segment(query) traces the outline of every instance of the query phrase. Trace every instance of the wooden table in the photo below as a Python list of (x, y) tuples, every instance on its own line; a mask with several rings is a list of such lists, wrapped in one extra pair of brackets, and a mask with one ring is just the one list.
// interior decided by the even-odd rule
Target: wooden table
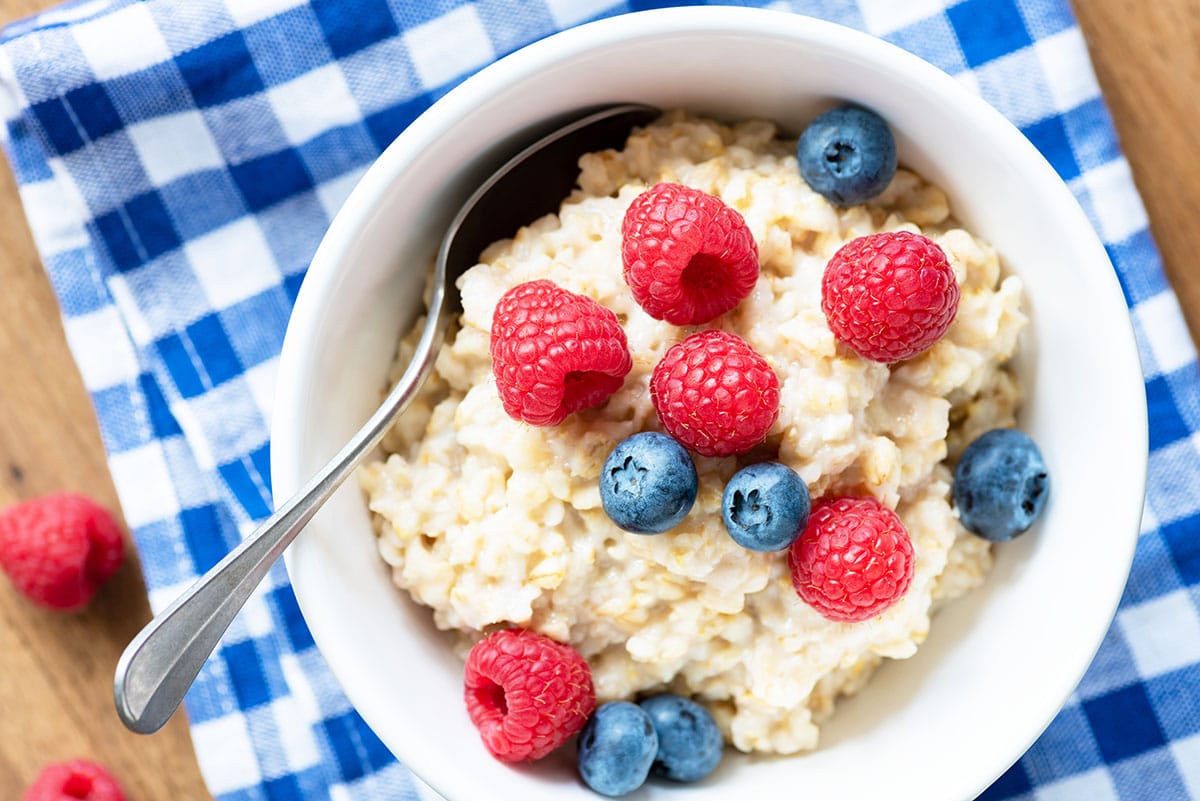
[[(120, 650), (149, 617), (144, 585), (132, 558), (84, 614), (63, 617), (33, 609), (0, 580), (0, 798), (16, 799), (44, 762), (84, 755), (107, 764), (124, 783), (132, 801), (206, 798), (182, 714), (155, 737), (129, 735), (116, 718), (111, 701), (112, 672)], [(1200, 125), (1200, 0), (1076, 0), (1076, 8), (1127, 154), (1144, 197), (1171, 278), (1181, 298), (1193, 335), (1200, 334), (1200, 164), (1194, 151)], [(24, 497), (66, 488), (83, 491), (117, 508), (92, 410), (64, 341), (58, 310), (24, 222), (12, 177), (5, 166), (0, 167), (0, 450), (0, 507)], [(51, 0), (0, 0), (0, 24), (52, 5)]]

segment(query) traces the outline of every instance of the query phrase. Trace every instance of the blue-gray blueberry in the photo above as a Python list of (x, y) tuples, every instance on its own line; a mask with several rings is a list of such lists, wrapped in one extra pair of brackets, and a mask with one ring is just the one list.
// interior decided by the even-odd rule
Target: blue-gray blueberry
[(896, 144), (887, 123), (875, 112), (856, 106), (848, 105), (834, 108), (818, 116), (803, 132), (798, 142), (797, 153), (801, 175), (811, 188), (836, 205), (845, 206), (860, 204), (877, 196), (888, 186), (895, 174), (897, 165)]
[(638, 705), (628, 702), (610, 702), (597, 708), (580, 733), (578, 741), (578, 770), (585, 783), (596, 792), (610, 796), (621, 796), (633, 791), (645, 782), (658, 750), (658, 738), (648, 714)]
[(674, 694), (664, 693), (644, 699), (639, 703), (649, 716), (658, 738), (659, 748), (651, 769), (653, 774), (678, 782), (693, 782), (702, 779), (714, 770), (720, 762), (724, 744), (722, 735), (715, 721), (706, 708), (691, 700)]
[(806, 525), (811, 511), (811, 497), (805, 482), (790, 468), (778, 462), (762, 462), (747, 466), (735, 473), (727, 483), (723, 494), (722, 515), (728, 533), (739, 545), (754, 551), (778, 551), (790, 546)]
[(954, 470), (952, 497), (963, 525), (975, 534), (994, 542), (1008, 541), (1027, 530), (1042, 512), (1049, 492), (1050, 480), (1047, 467), (1037, 446), (1029, 436), (1017, 429), (994, 429), (982, 435), (967, 446)]
[(599, 486), (602, 505), (609, 517), (622, 529), (639, 534), (663, 533), (681, 522), (696, 501), (698, 481), (694, 463), (686, 450), (671, 437), (657, 432), (644, 432), (630, 436), (617, 445), (607, 458), (601, 472)]

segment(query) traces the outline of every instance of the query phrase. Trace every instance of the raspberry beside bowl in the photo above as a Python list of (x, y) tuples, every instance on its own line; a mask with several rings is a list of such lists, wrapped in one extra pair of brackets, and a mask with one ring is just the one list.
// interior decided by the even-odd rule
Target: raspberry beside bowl
[[(1026, 749), (1071, 692), (1103, 636), (1124, 586), (1141, 515), (1146, 456), (1145, 404), (1126, 307), (1101, 245), (1066, 187), (1016, 129), (938, 69), (871, 37), (799, 16), (734, 8), (689, 8), (643, 13), (587, 25), (537, 43), (480, 72), (440, 100), (385, 152), (355, 189), (325, 237), (299, 295), (280, 361), (271, 464), (275, 492), (286, 497), (349, 436), (376, 402), (399, 334), (415, 317), (426, 265), (458, 204), (483, 177), (483, 164), (527, 127), (598, 102), (637, 101), (733, 118), (766, 117), (796, 131), (834, 98), (855, 101), (882, 113), (897, 134), (900, 159), (948, 191), (956, 216), (999, 249), (1007, 269), (1023, 277), (1032, 322), (1018, 367), (1028, 394), (1021, 425), (1040, 443), (1054, 477), (1054, 497), (1036, 531), (1000, 549), (985, 586), (938, 613), (929, 638), (914, 658), (886, 665), (862, 693), (841, 703), (816, 752), (794, 758), (729, 758), (713, 777), (690, 789), (648, 786), (636, 797), (653, 798), (683, 791), (696, 800), (766, 792), (785, 783), (812, 797), (871, 797), (885, 784), (893, 801), (964, 801), (975, 796)], [(575, 777), (570, 753), (517, 769), (491, 760), (462, 705), (462, 668), (423, 610), (394, 588), (378, 558), (361, 492), (350, 484), (341, 490), (287, 554), (292, 582), (317, 644), (355, 706), (390, 748), (419, 775), (453, 801), (482, 797), (595, 798)], [(1105, 450), (1089, 448), (1096, 431), (1105, 431)], [(1107, 488), (1104, 508), (1093, 502), (1095, 485)]]

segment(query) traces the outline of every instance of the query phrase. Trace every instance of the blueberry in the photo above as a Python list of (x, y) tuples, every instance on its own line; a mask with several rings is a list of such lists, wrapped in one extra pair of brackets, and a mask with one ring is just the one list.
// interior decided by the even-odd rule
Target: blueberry
[(967, 529), (988, 540), (997, 542), (1010, 540), (1029, 528), (1043, 509), (1049, 490), (1049, 478), (1046, 465), (1035, 443), (1024, 433), (1014, 429), (994, 429), (974, 440), (964, 451), (955, 469), (952, 494), (962, 522)]
[(639, 534), (651, 534), (664, 532), (678, 524), (690, 510), (697, 496), (698, 482), (694, 465), (687, 451), (671, 437), (655, 432), (643, 432), (631, 436), (619, 443), (606, 459), (599, 482), (602, 505), (609, 517), (622, 529)]
[(658, 739), (648, 714), (638, 705), (627, 702), (611, 702), (597, 708), (580, 733), (578, 743), (578, 767), (581, 777), (591, 789), (608, 796), (624, 795), (640, 787), (645, 781), (658, 750)]
[(810, 494), (804, 481), (790, 468), (777, 462), (764, 462), (747, 466), (733, 475), (724, 489), (722, 512), (728, 534), (740, 545), (753, 551), (777, 551), (789, 547), (807, 524), (811, 507)]
[(818, 193), (836, 205), (847, 206), (863, 203), (881, 193), (892, 180), (897, 167), (895, 141), (885, 121), (872, 111), (854, 106), (841, 106), (821, 114), (805, 129), (799, 140), (797, 151), (802, 178)]
[(658, 737), (658, 753), (651, 769), (654, 775), (680, 782), (698, 781), (713, 771), (720, 761), (724, 745), (722, 735), (710, 713), (702, 706), (688, 699), (672, 694), (659, 694), (641, 701), (640, 705), (650, 717)]

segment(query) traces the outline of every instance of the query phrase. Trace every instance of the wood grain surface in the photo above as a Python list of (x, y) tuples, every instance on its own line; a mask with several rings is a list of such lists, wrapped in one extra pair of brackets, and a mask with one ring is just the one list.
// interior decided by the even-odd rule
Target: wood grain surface
[[(158, 735), (142, 737), (125, 732), (112, 709), (111, 688), (113, 669), (123, 647), (150, 615), (136, 560), (131, 558), (85, 613), (62, 617), (33, 608), (0, 579), (0, 799), (16, 799), (45, 762), (81, 756), (106, 763), (125, 785), (130, 801), (180, 801), (206, 798), (181, 713)], [(1076, 9), (1125, 149), (1150, 213), (1152, 227), (1195, 337), (1200, 329), (1200, 161), (1196, 154), (1196, 131), (1200, 130), (1200, 0), (1076, 0)], [(58, 310), (26, 227), (12, 178), (4, 164), (0, 176), (0, 506), (57, 489), (85, 491), (115, 510), (116, 501), (91, 407), (64, 341)], [(50, 0), (0, 0), (0, 25), (52, 5)]]

